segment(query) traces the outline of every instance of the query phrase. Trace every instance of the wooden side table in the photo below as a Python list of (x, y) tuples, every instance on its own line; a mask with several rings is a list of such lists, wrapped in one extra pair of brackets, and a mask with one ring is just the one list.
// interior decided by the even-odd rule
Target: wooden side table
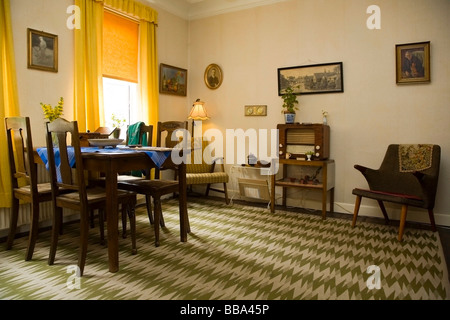
[[(276, 180), (276, 174), (271, 174), (271, 213), (275, 212), (275, 187), (278, 186), (282, 187), (283, 206), (286, 206), (286, 188), (306, 188), (320, 190), (322, 191), (322, 218), (325, 220), (326, 216), (327, 200), (328, 190), (330, 193), (329, 201), (330, 205), (330, 213), (334, 212), (334, 198), (335, 176), (335, 164), (334, 160), (312, 160), (312, 161), (288, 159), (279, 159), (279, 168), (283, 170), (283, 178), (279, 180)], [(315, 167), (322, 170), (322, 181), (304, 180), (303, 177), (299, 177), (294, 180), (287, 177), (287, 166), (306, 166)]]

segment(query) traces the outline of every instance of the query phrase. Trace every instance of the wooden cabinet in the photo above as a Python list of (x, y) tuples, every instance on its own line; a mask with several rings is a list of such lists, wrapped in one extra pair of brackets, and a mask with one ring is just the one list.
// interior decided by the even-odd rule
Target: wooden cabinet
[[(286, 206), (286, 188), (306, 188), (318, 190), (322, 192), (322, 218), (326, 219), (326, 213), (328, 194), (329, 193), (330, 212), (334, 211), (335, 164), (334, 160), (315, 160), (311, 161), (288, 159), (279, 159), (279, 170), (283, 170), (283, 175), (282, 179), (276, 180), (276, 174), (271, 174), (271, 193), (270, 191), (271, 199), (271, 212), (275, 212), (275, 190), (276, 186), (282, 187), (282, 192), (283, 206)], [(305, 166), (312, 167), (316, 173), (321, 172), (321, 177), (319, 179), (313, 175), (304, 177), (288, 177), (287, 172), (287, 166)]]

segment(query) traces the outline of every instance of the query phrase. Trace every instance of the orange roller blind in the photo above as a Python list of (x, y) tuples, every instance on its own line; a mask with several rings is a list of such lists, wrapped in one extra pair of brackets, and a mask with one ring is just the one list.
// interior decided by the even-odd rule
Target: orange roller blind
[(134, 82), (138, 82), (138, 50), (139, 28), (139, 24), (132, 20), (114, 13), (104, 10), (103, 37), (103, 76)]

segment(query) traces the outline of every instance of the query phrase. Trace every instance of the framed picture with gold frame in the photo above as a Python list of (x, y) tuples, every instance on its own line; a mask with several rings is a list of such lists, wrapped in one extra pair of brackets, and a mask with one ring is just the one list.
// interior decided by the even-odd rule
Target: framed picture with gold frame
[(188, 73), (187, 69), (184, 69), (177, 67), (161, 63), (160, 66), (160, 70), (159, 91), (160, 93), (176, 95), (183, 96), (187, 96), (187, 77)]
[(210, 64), (206, 69), (204, 75), (204, 80), (207, 87), (211, 89), (216, 89), (220, 87), (222, 83), (223, 79), (223, 73), (221, 67), (216, 64)]
[(28, 28), (27, 31), (27, 40), (28, 46), (27, 51), (27, 58), (28, 62), (27, 65), (29, 69), (34, 69), (53, 72), (58, 72), (58, 36), (53, 34)]
[(422, 83), (426, 83), (430, 82), (430, 41), (425, 42), (404, 44), (400, 44), (396, 45), (396, 84)]

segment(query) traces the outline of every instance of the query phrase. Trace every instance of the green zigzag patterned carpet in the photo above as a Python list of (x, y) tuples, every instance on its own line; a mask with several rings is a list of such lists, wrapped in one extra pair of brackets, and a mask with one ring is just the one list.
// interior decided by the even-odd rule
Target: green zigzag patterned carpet
[[(324, 221), (318, 216), (293, 212), (278, 211), (272, 215), (268, 209), (235, 204), (231, 206), (212, 200), (190, 199), (188, 207), (192, 232), (187, 243), (179, 242), (178, 206), (175, 200), (164, 201), (163, 209), (167, 227), (161, 231), (161, 247), (154, 247), (154, 238), (144, 208), (137, 209), (138, 255), (131, 255), (130, 239), (120, 239), (120, 271), (113, 274), (108, 272), (106, 248), (99, 244), (98, 227), (92, 229), (85, 274), (79, 282), (73, 281), (74, 275), (68, 267), (77, 261), (76, 224), (66, 226), (59, 245), (55, 265), (47, 266), (49, 231), (40, 234), (32, 262), (24, 262), (26, 238), (17, 239), (12, 251), (0, 251), (0, 299), (147, 299), (208, 300), (239, 299), (244, 300), (387, 299), (449, 299), (449, 281), (438, 234), (430, 231), (406, 228), (403, 243), (397, 242), (397, 227), (359, 222), (356, 228), (352, 229), (348, 220), (328, 218)], [(379, 273), (367, 273), (367, 268), (372, 265), (379, 266)], [(380, 289), (368, 289), (377, 283), (372, 281), (379, 275)]]

